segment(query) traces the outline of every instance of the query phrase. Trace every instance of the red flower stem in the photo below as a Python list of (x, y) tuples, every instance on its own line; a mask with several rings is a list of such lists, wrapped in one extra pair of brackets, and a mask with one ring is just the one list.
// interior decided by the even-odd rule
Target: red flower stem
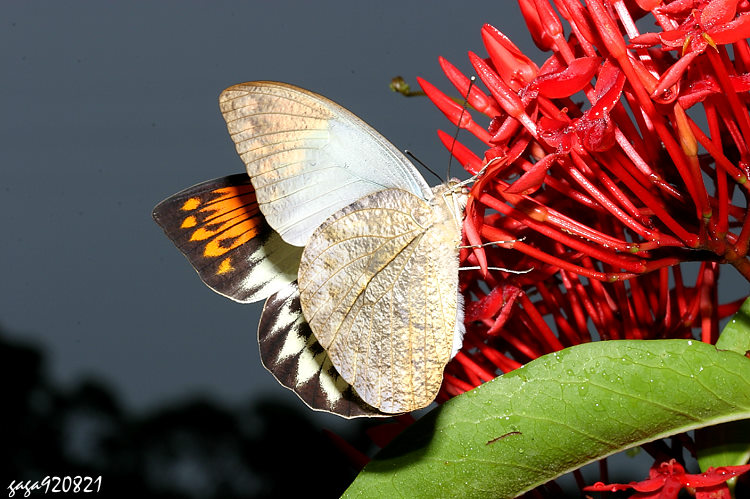
[(675, 140), (662, 118), (655, 108), (651, 99), (634, 69), (626, 50), (625, 43), (616, 25), (608, 13), (601, 0), (588, 0), (587, 5), (605, 45), (625, 73), (627, 79), (637, 98), (641, 108), (650, 119), (658, 135), (682, 177), (688, 191), (696, 204), (697, 215), (701, 219), (709, 215), (705, 187), (700, 177), (696, 178), (688, 165), (682, 150)]
[(646, 292), (646, 300), (651, 314), (650, 323), (655, 326), (658, 326), (660, 321), (661, 299), (662, 298), (659, 294), (659, 286), (660, 282), (658, 273), (651, 273), (646, 276), (642, 284), (645, 292)]
[[(565, 181), (548, 174), (544, 178), (542, 182), (545, 185), (587, 208), (594, 209), (599, 209), (603, 211), (600, 206), (589, 197), (577, 190), (573, 189), (571, 185)], [(524, 171), (531, 169), (535, 165), (520, 157), (515, 163), (521, 166)]]
[(628, 338), (637, 339), (649, 339), (651, 331), (643, 327), (644, 325), (638, 320), (639, 318), (632, 295), (633, 291), (633, 283), (629, 281), (627, 284), (630, 288), (630, 299), (628, 299), (627, 293), (625, 290), (625, 283), (621, 283), (621, 291), (623, 294), (622, 303), (626, 305), (627, 312), (623, 312), (625, 319), (624, 327), (628, 334)]
[(696, 280), (696, 282), (693, 288), (688, 294), (687, 301), (688, 308), (686, 312), (682, 317), (683, 323), (693, 328), (700, 325), (695, 323), (700, 314), (701, 300), (701, 296), (700, 289), (703, 284), (706, 263), (702, 261)]
[[(612, 326), (620, 323), (615, 317), (613, 311), (617, 309), (616, 303), (613, 298), (607, 290), (602, 282), (594, 280), (589, 280), (589, 286), (598, 304), (598, 308), (599, 312), (602, 317), (602, 325), (597, 327), (600, 338), (604, 340), (609, 339), (622, 339), (623, 337), (618, 329)], [(593, 264), (587, 256), (584, 261), (587, 267), (591, 267)]]
[(561, 314), (562, 306), (559, 305), (556, 300), (546, 287), (543, 282), (539, 282), (536, 287), (542, 298), (543, 302), (548, 308), (547, 313), (552, 314), (554, 320), (557, 328), (561, 335), (566, 338), (569, 345), (574, 345), (582, 342), (582, 338), (571, 326)]
[[(716, 225), (714, 230), (715, 235), (722, 244), (716, 253), (724, 254), (726, 250), (723, 244), (729, 229), (729, 206), (731, 202), (726, 172), (717, 167), (713, 173), (716, 186), (717, 210), (717, 214), (714, 218)], [(705, 112), (711, 138), (714, 137), (711, 141), (714, 146), (721, 149), (721, 138), (718, 118), (712, 99), (708, 99), (704, 104)]]
[(597, 289), (592, 286), (592, 283), (602, 284), (598, 281), (590, 281), (585, 285), (577, 279), (577, 292), (581, 295), (594, 327), (595, 331), (600, 332), (608, 326), (606, 322), (606, 303), (600, 303), (603, 297), (599, 294)]
[(572, 286), (567, 272), (561, 269), (559, 274), (563, 287), (566, 292), (565, 296), (567, 301), (566, 306), (570, 314), (570, 318), (573, 322), (579, 335), (582, 336), (589, 331), (586, 322), (586, 318), (578, 299), (578, 296), (572, 292)]
[[(611, 172), (619, 179), (632, 191), (636, 198), (640, 200), (652, 211), (654, 215), (672, 231), (681, 241), (685, 241), (685, 244), (691, 247), (697, 245), (697, 236), (689, 232), (685, 229), (684, 225), (678, 222), (666, 211), (666, 207), (664, 202), (656, 198), (649, 190), (645, 188), (631, 176), (629, 169), (621, 163), (621, 158), (614, 154), (609, 162), (600, 162), (606, 164)], [(665, 243), (668, 245), (682, 245), (667, 235), (660, 234), (658, 239), (660, 243)]]
[(747, 40), (742, 40), (733, 44), (733, 50), (735, 58), (735, 64), (737, 67), (739, 73), (746, 72), (750, 71), (750, 48)]
[(449, 374), (444, 374), (444, 382), (443, 386), (446, 390), (451, 396), (456, 396), (471, 390), (475, 387), (463, 381), (456, 377)]
[(454, 358), (464, 369), (470, 380), (476, 387), (484, 381), (488, 381), (495, 378), (495, 374), (488, 371), (478, 364), (462, 351), (459, 351)]
[(555, 351), (562, 350), (564, 347), (546, 323), (534, 305), (525, 293), (521, 293), (519, 297), (519, 302), (528, 317), (535, 327), (535, 333), (541, 336), (541, 339), (545, 345), (547, 351)]
[(661, 144), (650, 119), (640, 108), (636, 97), (626, 84), (623, 91), (628, 107), (631, 109), (638, 131), (634, 134), (642, 137), (645, 148), (643, 155), (645, 157), (645, 161), (650, 167), (651, 163), (658, 164), (657, 160), (661, 152)]
[(631, 292), (631, 301), (634, 311), (634, 319), (641, 325), (647, 326), (652, 322), (651, 311), (642, 286), (641, 285), (641, 280), (637, 279), (632, 279), (628, 282)]
[[(595, 199), (613, 215), (625, 225), (638, 234), (647, 239), (658, 239), (657, 235), (630, 217), (593, 185), (586, 176), (577, 168), (571, 165), (567, 170), (572, 177)], [(571, 157), (576, 165), (580, 168), (586, 165), (578, 154), (571, 153)]]
[(541, 196), (534, 199), (532, 207), (523, 209), (530, 214), (532, 219), (542, 218), (546, 224), (561, 230), (567, 234), (572, 234), (590, 241), (594, 241), (600, 245), (618, 251), (632, 253), (652, 247), (667, 247), (671, 246), (684, 247), (683, 243), (677, 239), (670, 236), (660, 235), (654, 238), (655, 241), (649, 241), (640, 244), (627, 241), (609, 235), (582, 224), (576, 220), (568, 217), (550, 208), (546, 208), (552, 203), (544, 204), (544, 200)]
[[(487, 194), (483, 194), (479, 200), (484, 204), (519, 221), (534, 230), (575, 250), (580, 251), (604, 262), (623, 269), (628, 272), (620, 274), (615, 273), (605, 274), (590, 271), (571, 264), (566, 261), (546, 254), (535, 248), (520, 242), (514, 243), (514, 248), (541, 261), (593, 278), (603, 280), (617, 280), (646, 271), (647, 264), (640, 260), (633, 260), (599, 248), (570, 237), (563, 233), (539, 223), (504, 203)], [(483, 225), (481, 231), (482, 236), (488, 241), (499, 240), (507, 240), (510, 235), (493, 227)]]
[[(648, 223), (648, 218), (641, 215), (641, 211), (636, 207), (630, 199), (612, 179), (607, 173), (603, 171), (600, 165), (609, 163), (611, 159), (609, 154), (602, 154), (602, 163), (596, 162), (592, 156), (585, 156), (585, 164), (589, 166), (593, 174), (604, 186), (606, 190), (612, 195), (614, 199), (625, 211), (629, 216), (641, 226)], [(584, 160), (581, 156), (576, 155), (576, 162)], [(656, 237), (643, 236), (652, 239)]]
[[(731, 258), (730, 262), (739, 269), (740, 260), (744, 260), (748, 252), (748, 246), (750, 239), (750, 202), (747, 209), (742, 228), (736, 242), (733, 246), (732, 251), (733, 255), (726, 254), (728, 259)], [(750, 281), (750, 275), (744, 273), (743, 273)], [(749, 265), (746, 260), (743, 265)]]
[(469, 340), (469, 344), (472, 348), (476, 348), (480, 351), (482, 356), (503, 372), (509, 372), (524, 365), (512, 359), (492, 348), (485, 343), (477, 339), (472, 336)]
[(740, 308), (746, 299), (746, 297), (743, 297), (728, 303), (720, 304), (717, 308), (717, 314), (720, 319), (728, 317), (735, 314)]
[[(591, 241), (596, 241), (599, 245), (621, 251), (631, 252), (644, 251), (658, 247), (666, 247), (670, 246), (683, 247), (684, 243), (677, 239), (660, 233), (652, 238), (654, 240), (637, 243), (628, 242), (608, 235), (581, 224), (577, 221), (545, 206), (545, 200), (542, 195), (534, 199), (529, 198), (524, 199), (534, 204), (523, 210), (534, 220), (543, 220), (547, 224), (558, 228), (567, 234), (572, 234)], [(685, 232), (680, 227), (678, 232)], [(553, 204), (548, 201), (547, 205)]]
[(355, 469), (360, 470), (364, 468), (369, 463), (370, 459), (369, 457), (354, 447), (342, 437), (328, 430), (323, 429), (325, 436), (348, 458), (350, 463)]
[[(523, 336), (523, 329), (517, 329), (519, 333), (515, 334), (505, 328), (502, 328), (498, 331), (497, 336), (507, 342), (511, 347), (515, 349), (528, 359), (536, 359), (544, 353), (533, 348), (527, 338)], [(517, 330), (513, 327), (513, 331)]]
[(618, 101), (613, 109), (611, 114), (613, 123), (617, 125), (615, 131), (615, 135), (617, 143), (626, 155), (630, 157), (636, 167), (640, 171), (649, 179), (656, 177), (649, 163), (644, 160), (643, 156), (648, 154), (648, 147), (645, 142), (640, 136), (638, 129), (628, 115), (624, 105), (621, 101)]
[(739, 184), (743, 186), (747, 191), (750, 187), (747, 182), (747, 176), (736, 167), (731, 161), (727, 159), (722, 150), (715, 146), (712, 142), (694, 122), (691, 120), (689, 121), (691, 130), (702, 147), (704, 147), (707, 151), (714, 159), (718, 167), (721, 168)]
[(714, 325), (718, 324), (718, 320), (716, 316), (717, 311), (713, 304), (718, 302), (716, 281), (718, 276), (718, 264), (715, 262), (705, 264), (704, 281), (700, 289), (701, 300), (701, 308), (700, 312), (701, 320), (701, 341), (708, 343), (714, 343), (718, 338), (718, 331), (716, 331)]
[(659, 176), (652, 171), (650, 166), (634, 148), (630, 143), (628, 137), (639, 134), (634, 129), (632, 134), (626, 136), (616, 131), (618, 144), (637, 170), (646, 176), (649, 183), (654, 185), (666, 194), (681, 202), (685, 199), (682, 193), (666, 182)]
[(601, 330), (604, 326), (603, 318), (600, 311), (592, 299), (587, 287), (583, 285), (577, 275), (570, 275), (569, 278), (573, 287), (573, 291), (579, 296), (579, 300), (587, 314), (594, 324), (594, 325), (597, 330)]
[(716, 105), (719, 110), (719, 115), (723, 118), (723, 123), (734, 143), (742, 159), (743, 158), (747, 158), (749, 154), (748, 147), (736, 121), (731, 119), (731, 112), (728, 103), (725, 99), (721, 98), (722, 99), (716, 99)]
[(728, 99), (732, 112), (739, 123), (740, 128), (744, 138), (750, 137), (750, 118), (747, 112), (747, 107), (741, 103), (729, 79), (729, 75), (720, 55), (716, 50), (707, 49), (705, 53), (707, 54), (716, 75), (718, 79), (724, 95)]

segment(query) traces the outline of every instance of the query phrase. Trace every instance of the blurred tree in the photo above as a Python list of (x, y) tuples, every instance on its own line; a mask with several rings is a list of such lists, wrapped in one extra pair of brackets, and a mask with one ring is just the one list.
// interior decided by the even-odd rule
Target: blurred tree
[[(164, 407), (144, 415), (131, 414), (121, 407), (112, 389), (99, 380), (84, 380), (67, 393), (48, 379), (42, 350), (32, 345), (9, 341), (0, 329), (0, 364), (4, 366), (3, 417), (0, 432), (3, 449), (0, 466), (5, 488), (14, 480), (40, 480), (48, 475), (102, 476), (102, 490), (98, 497), (214, 498), (278, 497), (313, 493), (321, 497), (339, 496), (357, 473), (341, 454), (302, 411), (270, 400), (257, 401), (241, 409), (223, 407), (212, 400), (196, 399)], [(343, 436), (362, 448), (368, 444), (363, 439), (363, 422), (351, 422), (351, 434)]]

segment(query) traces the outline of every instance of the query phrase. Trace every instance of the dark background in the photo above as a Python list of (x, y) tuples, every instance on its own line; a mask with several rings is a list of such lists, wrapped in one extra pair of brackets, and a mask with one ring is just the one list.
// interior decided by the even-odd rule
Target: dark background
[(416, 5), (401, 1), (355, 2), (75, 2), (3, 3), (0, 7), (0, 117), (3, 237), (0, 249), (3, 265), (0, 320), (10, 336), (37, 341), (48, 352), (51, 375), (66, 386), (87, 373), (109, 380), (128, 408), (142, 409), (199, 392), (228, 403), (284, 392), (260, 366), (256, 342), (256, 327), (261, 305), (239, 305), (208, 290), (150, 217), (152, 209), (162, 198), (201, 181), (244, 171), (217, 106), (218, 92), (232, 84), (258, 79), (286, 81), (322, 93), (362, 117), (402, 149), (412, 149), (422, 160), (443, 172), (449, 158), (434, 134), (437, 128), (453, 129), (426, 99), (405, 99), (387, 89), (391, 77), (400, 74), (414, 84), (417, 74), (450, 91), (436, 61), (439, 54), (466, 68), (466, 50), (483, 53), (479, 28), (490, 21), (528, 43), (516, 5), (502, 2), (433, 2)]
[(408, 148), (441, 173), (449, 160), (434, 131), (453, 128), (426, 99), (405, 99), (387, 89), (391, 77), (401, 74), (413, 85), (417, 74), (450, 91), (436, 61), (439, 54), (467, 69), (466, 50), (484, 54), (479, 31), (484, 22), (493, 23), (527, 47), (530, 42), (514, 2), (390, 1), (371, 2), (329, 1), (303, 2), (3, 2), (0, 6), (0, 206), (2, 211), (0, 333), (4, 388), (3, 461), (3, 491), (11, 480), (40, 479), (49, 474), (102, 474), (107, 492), (194, 497), (286, 494), (317, 476), (323, 491), (340, 492), (353, 474), (320, 430), (327, 427), (366, 449), (359, 423), (313, 413), (261, 368), (255, 332), (262, 304), (240, 305), (209, 291), (151, 219), (151, 210), (162, 198), (201, 181), (243, 171), (217, 107), (218, 92), (233, 84), (258, 79), (286, 81), (322, 93), (362, 117), (402, 149)]
[(256, 341), (256, 327), (261, 305), (239, 305), (208, 290), (151, 219), (152, 206), (169, 195), (201, 181), (243, 171), (217, 107), (218, 93), (232, 84), (259, 79), (286, 81), (322, 93), (362, 117), (402, 149), (408, 148), (439, 172), (445, 171), (449, 157), (436, 138), (435, 129), (454, 130), (426, 99), (406, 99), (388, 91), (390, 78), (401, 74), (413, 85), (417, 74), (450, 91), (436, 61), (440, 54), (468, 72), (467, 49), (485, 56), (479, 31), (484, 22), (497, 26), (540, 64), (543, 60), (531, 43), (514, 1), (328, 2), (22, 2), (0, 4), (0, 211), (2, 215), (0, 329), (5, 410), (2, 469), (13, 479), (41, 479), (45, 474), (102, 473), (106, 490), (166, 497), (250, 496), (287, 493), (314, 480), (332, 495), (341, 491), (353, 473), (319, 429), (328, 427), (365, 449), (360, 423), (313, 413), (261, 368)]

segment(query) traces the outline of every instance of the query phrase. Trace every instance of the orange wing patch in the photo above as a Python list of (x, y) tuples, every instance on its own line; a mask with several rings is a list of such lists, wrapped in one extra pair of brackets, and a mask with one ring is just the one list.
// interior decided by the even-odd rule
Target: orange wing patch
[(229, 256), (228, 258), (226, 258), (220, 263), (216, 273), (220, 275), (228, 273), (236, 269), (232, 266), (231, 259)]
[[(181, 227), (186, 229), (197, 227), (190, 236), (191, 241), (208, 241), (204, 248), (204, 256), (209, 258), (222, 256), (257, 236), (259, 223), (262, 221), (255, 194), (251, 185), (236, 185), (216, 189), (206, 194), (206, 199), (195, 197), (189, 199), (181, 206), (181, 211), (192, 213), (183, 220)], [(225, 273), (231, 270), (231, 264), (226, 260), (221, 263), (218, 273)]]
[(243, 282), (257, 258), (256, 252), (265, 244), (272, 232), (259, 210), (254, 189), (247, 175), (241, 174), (208, 181), (185, 190), (165, 200), (156, 207), (153, 214), (156, 221), (195, 268), (205, 283), (215, 290), (240, 301), (248, 299), (258, 290)]

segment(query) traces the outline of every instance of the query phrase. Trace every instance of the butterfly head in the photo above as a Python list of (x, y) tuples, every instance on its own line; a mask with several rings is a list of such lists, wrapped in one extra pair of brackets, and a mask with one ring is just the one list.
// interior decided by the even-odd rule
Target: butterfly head
[(444, 184), (433, 187), (432, 190), (434, 196), (431, 203), (436, 206), (432, 209), (446, 212), (444, 213), (444, 220), (450, 220), (460, 228), (464, 217), (464, 210), (468, 201), (469, 189), (457, 179), (453, 178)]

